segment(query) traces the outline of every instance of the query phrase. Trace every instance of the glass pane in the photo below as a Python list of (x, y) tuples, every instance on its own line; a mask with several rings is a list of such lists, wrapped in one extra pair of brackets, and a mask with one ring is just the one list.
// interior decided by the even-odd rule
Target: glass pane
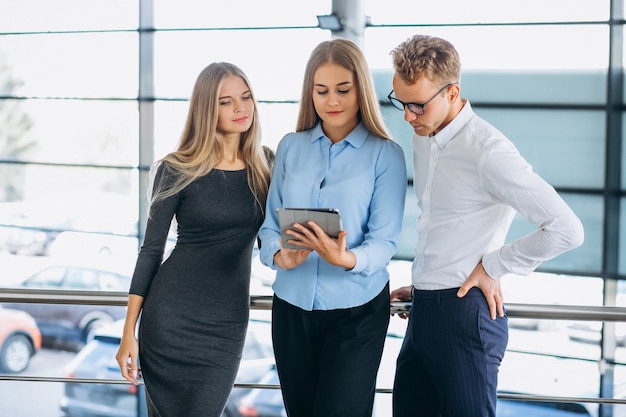
[(276, 151), (279, 142), (287, 133), (295, 131), (296, 124), (299, 107), (299, 103), (259, 103), (258, 107), (263, 133), (263, 143)]
[[(33, 165), (4, 165), (2, 175), (6, 182), (1, 190), (5, 195), (2, 211), (8, 215), (2, 217), (2, 223), (15, 224), (19, 226), (58, 228), (61, 224), (66, 228), (96, 232), (121, 233), (135, 232), (138, 213), (137, 203), (138, 199), (137, 171), (131, 170)], [(40, 219), (61, 219), (60, 223), (41, 224)], [(8, 219), (20, 219), (21, 223), (11, 223)], [(43, 210), (47, 212), (45, 217), (36, 215)], [(33, 223), (29, 224), (27, 219), (33, 219)], [(66, 219), (70, 219), (69, 228)]]
[[(548, 25), (546, 26), (509, 26), (453, 27), (449, 26), (424, 28), (414, 27), (378, 27), (368, 28), (365, 33), (365, 49), (369, 64), (374, 69), (387, 69), (391, 67), (389, 53), (401, 42), (417, 33), (425, 33), (443, 38), (453, 43), (460, 55), (464, 70), (484, 69), (495, 70), (575, 70), (605, 69), (608, 63), (609, 49), (607, 25), (568, 25), (564, 26)], [(584, 60), (580, 55), (580, 45), (586, 45)]]
[[(498, 392), (503, 393), (527, 394), (543, 396), (564, 396), (590, 398), (588, 397), (598, 397), (600, 376), (597, 363), (593, 361), (588, 361), (557, 357), (530, 354), (508, 350), (505, 355), (498, 374)], [(593, 404), (580, 403), (590, 415), (596, 416)], [(523, 412), (515, 415), (547, 415), (552, 415), (535, 413), (526, 414)], [(564, 413), (563, 416), (583, 416), (586, 414), (568, 414)], [(549, 343), (545, 338), (543, 343)]]
[(365, 6), (366, 14), (372, 17), (372, 24), (429, 24), (446, 23), (535, 22), (578, 21), (609, 20), (610, 0), (600, 0), (591, 2), (584, 0), (551, 0), (547, 2), (541, 0), (500, 2), (489, 0), (445, 0), (434, 3), (421, 3), (417, 8), (413, 0), (394, 0), (383, 2), (376, 0), (365, 0)]
[(605, 129), (606, 115), (600, 111), (587, 111), (539, 109), (535, 110), (517, 109), (494, 109), (476, 108), (476, 113), (503, 132), (515, 145), (523, 157), (532, 165), (534, 170), (553, 186), (558, 187), (589, 188), (602, 188), (604, 184), (605, 154)]
[(132, 29), (137, 28), (139, 1), (117, 0), (57, 0), (53, 1), (45, 0), (3, 0), (3, 8), (5, 12), (0, 14), (0, 26), (3, 32), (63, 31), (72, 30), (93, 30)]
[[(261, 27), (284, 26), (288, 27), (307, 26), (317, 26), (316, 16), (322, 14), (329, 14), (331, 10), (331, 1), (327, 0), (311, 2), (294, 2), (290, 0), (270, 0), (260, 2), (256, 0), (243, 0), (236, 3), (222, 2), (200, 2), (192, 0), (179, 0), (175, 2), (164, 0), (154, 0), (155, 20), (155, 27), (162, 28), (253, 27)], [(236, 43), (228, 41), (232, 45), (236, 45)]]
[(619, 259), (618, 263), (619, 265), (618, 269), (620, 275), (626, 275), (626, 227), (623, 226), (623, 223), (626, 219), (626, 199), (622, 198), (620, 206), (620, 217), (622, 225), (619, 230)]
[(603, 104), (606, 100), (606, 90), (607, 70), (591, 69), (567, 70), (569, 69), (516, 71), (510, 70), (482, 70), (476, 69), (465, 71), (462, 76), (463, 96), (468, 97), (475, 102), (500, 103), (512, 102), (530, 104), (581, 104), (585, 105), (596, 104)]
[(138, 166), (138, 114), (136, 101), (68, 100), (44, 100), (30, 99), (25, 101), (13, 100), (0, 100), (0, 120), (4, 120), (11, 125), (11, 129), (0, 130), (0, 159), (57, 163), (67, 163), (124, 166)]
[(400, 239), (398, 243), (398, 250), (394, 257), (398, 259), (403, 259), (412, 261), (415, 256), (415, 249), (417, 242), (417, 230), (416, 226), (420, 211), (412, 184), (407, 187), (403, 224)]
[[(30, 417), (34, 416), (43, 417), (58, 417), (60, 413), (58, 401), (63, 397), (64, 384), (59, 382), (40, 382), (18, 381), (0, 381), (0, 401), (5, 415), (13, 417)], [(61, 362), (59, 366), (63, 366)]]
[(620, 137), (621, 143), (622, 156), (621, 161), (621, 186), (622, 190), (626, 189), (626, 147), (624, 143), (624, 138), (626, 138), (626, 113), (623, 113), (621, 117), (622, 117), (622, 133)]
[[(250, 32), (245, 30), (215, 31), (160, 32), (155, 33), (155, 89), (157, 97), (168, 98), (188, 98), (191, 94), (194, 82), (202, 69), (213, 61), (227, 61), (239, 66), (247, 75), (259, 100), (299, 100), (305, 66), (311, 52), (318, 43), (329, 38), (329, 32), (315, 29), (303, 30), (270, 30)], [(289, 52), (282, 54), (273, 54), (277, 50)], [(223, 45), (226, 40), (228, 47), (216, 47), (216, 45)]]
[[(602, 227), (604, 216), (604, 207), (602, 197), (561, 193), (562, 197), (581, 220), (584, 226), (585, 236), (583, 246), (567, 252), (551, 260), (544, 262), (539, 269), (545, 271), (556, 271), (601, 273), (602, 259), (603, 238)], [(529, 223), (518, 214), (514, 219), (507, 237), (507, 242), (535, 231), (535, 226)]]
[[(0, 77), (10, 77), (17, 85), (9, 92), (18, 96), (43, 97), (136, 97), (138, 89), (138, 46), (137, 33), (74, 33), (68, 34), (16, 35), (0, 36)], [(6, 82), (0, 78), (0, 86)]]
[[(607, 70), (543, 70), (523, 71), (476, 69), (463, 71), (462, 76), (462, 96), (469, 98), (472, 103), (520, 103), (533, 105), (578, 104), (588, 105), (593, 104), (603, 105), (606, 99)], [(388, 101), (387, 96), (392, 89), (393, 69), (373, 70), (379, 98), (384, 101)]]

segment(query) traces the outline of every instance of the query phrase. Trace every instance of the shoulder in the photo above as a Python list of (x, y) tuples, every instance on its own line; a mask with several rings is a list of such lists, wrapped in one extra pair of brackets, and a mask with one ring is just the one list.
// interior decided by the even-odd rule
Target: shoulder
[(287, 149), (296, 148), (300, 148), (305, 147), (311, 143), (310, 139), (311, 137), (311, 130), (307, 130), (303, 131), (295, 132), (290, 132), (284, 135), (280, 141), (277, 148), (277, 154), (284, 153)]
[(390, 156), (399, 156), (404, 157), (404, 150), (400, 144), (393, 139), (383, 138), (370, 132), (366, 142), (367, 143), (379, 149), (379, 152), (383, 154), (387, 154)]

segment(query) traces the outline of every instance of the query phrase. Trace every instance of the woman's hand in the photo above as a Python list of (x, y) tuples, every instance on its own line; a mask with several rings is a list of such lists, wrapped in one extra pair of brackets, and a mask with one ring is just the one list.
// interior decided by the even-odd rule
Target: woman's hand
[(283, 248), (281, 243), (281, 250), (275, 253), (274, 258), (274, 264), (280, 268), (285, 269), (291, 269), (295, 268), (305, 262), (308, 256), (312, 251), (307, 249), (308, 250), (299, 250), (289, 249)]
[(121, 339), (120, 346), (116, 355), (116, 360), (120, 368), (122, 376), (127, 380), (136, 385), (138, 385), (137, 378), (141, 378), (141, 371), (138, 365), (138, 343), (136, 337), (124, 334)]
[(346, 240), (347, 232), (341, 231), (336, 239), (327, 235), (321, 227), (313, 221), (307, 222), (308, 228), (302, 225), (297, 223), (293, 225), (294, 230), (288, 230), (287, 234), (294, 236), (294, 240), (291, 240), (290, 243), (312, 249), (319, 254), (319, 256), (325, 260), (330, 264), (343, 267), (348, 270), (352, 269), (356, 263), (356, 257), (352, 252), (347, 250)]

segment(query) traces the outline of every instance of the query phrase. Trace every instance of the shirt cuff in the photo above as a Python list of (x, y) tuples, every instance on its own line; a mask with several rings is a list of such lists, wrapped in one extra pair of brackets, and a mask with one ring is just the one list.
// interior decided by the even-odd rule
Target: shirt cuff
[(369, 274), (366, 271), (368, 265), (368, 261), (366, 251), (356, 248), (351, 250), (355, 256), (356, 260), (355, 266), (351, 269), (349, 271), (360, 274), (366, 276)]
[(482, 259), (482, 264), (485, 271), (489, 276), (495, 279), (500, 279), (509, 273), (506, 267), (502, 263), (500, 259), (498, 251), (496, 251), (484, 255)]
[(269, 267), (273, 269), (281, 269), (274, 262), (274, 257), (277, 252), (281, 250), (278, 239), (272, 240), (267, 242), (263, 242), (261, 250), (261, 261), (264, 265)]

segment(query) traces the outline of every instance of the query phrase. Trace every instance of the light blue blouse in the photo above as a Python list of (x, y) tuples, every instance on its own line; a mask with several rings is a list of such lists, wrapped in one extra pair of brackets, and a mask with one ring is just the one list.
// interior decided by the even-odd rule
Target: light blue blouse
[[(324, 134), (319, 122), (312, 130), (287, 134), (278, 145), (271, 184), (269, 190), (265, 220), (259, 233), (262, 244), (260, 254), (262, 263), (277, 270), (273, 290), (278, 297), (305, 310), (327, 310), (360, 306), (373, 299), (385, 286), (389, 279), (386, 267), (397, 249), (397, 242), (401, 231), (406, 191), (407, 175), (403, 150), (397, 143), (374, 135), (361, 123), (343, 140), (334, 145)], [(313, 251), (303, 264), (291, 270), (277, 268), (273, 261), (274, 254), (280, 250), (278, 221), (276, 211), (279, 207), (302, 208), (337, 208), (341, 213), (343, 230), (347, 231), (347, 246), (356, 256), (356, 266), (351, 270), (328, 264)]]

